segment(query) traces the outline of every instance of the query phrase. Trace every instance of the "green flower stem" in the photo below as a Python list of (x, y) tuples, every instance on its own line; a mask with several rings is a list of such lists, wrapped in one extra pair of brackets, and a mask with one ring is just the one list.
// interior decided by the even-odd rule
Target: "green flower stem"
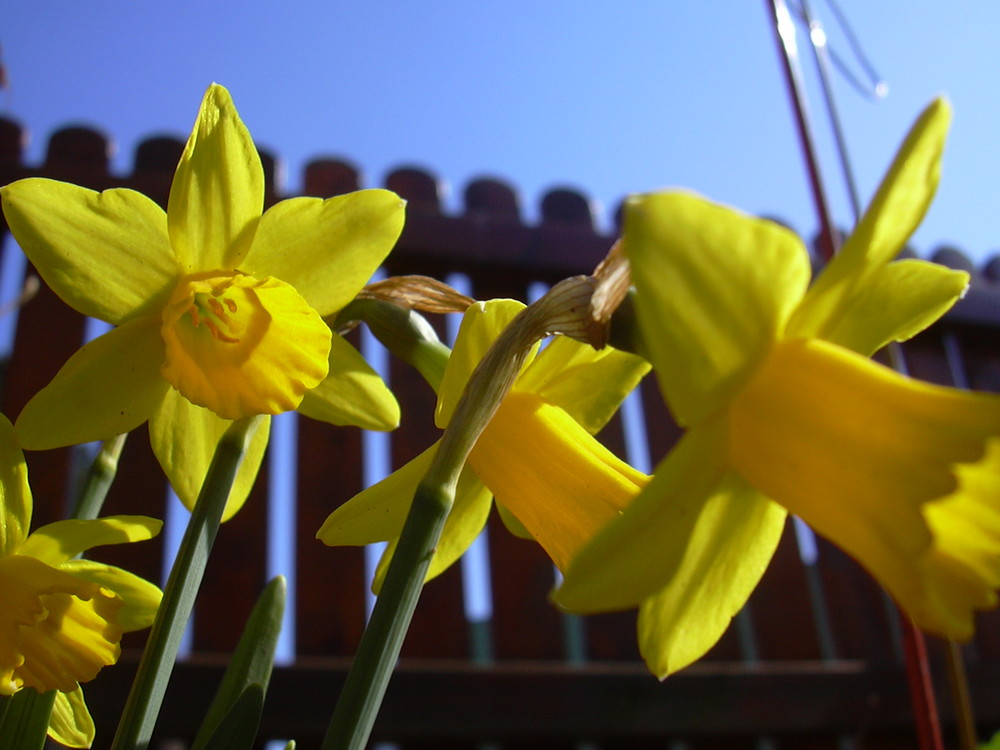
[(534, 343), (550, 332), (579, 331), (584, 323), (579, 311), (586, 311), (593, 286), (572, 278), (554, 286), (546, 295), (520, 312), (490, 347), (468, 382), (427, 473), (417, 489), (382, 586), (322, 744), (322, 750), (364, 750), (420, 595), (424, 579), (445, 521), (453, 503), (458, 479), (467, 457), (520, 372)]
[(234, 422), (220, 440), (191, 516), (168, 580), (112, 746), (113, 750), (139, 750), (148, 746), (185, 627), (189, 619), (230, 491), (251, 439), (259, 424), (261, 417), (251, 417)]
[(333, 325), (338, 328), (352, 321), (363, 321), (382, 344), (398, 358), (414, 367), (434, 389), (438, 390), (450, 352), (449, 348), (440, 342), (435, 331), (426, 320), (417, 312), (386, 301), (370, 298), (360, 298), (354, 300), (339, 313)]
[(321, 748), (325, 750), (361, 750), (365, 747), (418, 600), (429, 563), (454, 497), (454, 491), (421, 483), (418, 487), (395, 552), (334, 712)]
[(105, 441), (92, 462), (81, 486), (71, 517), (76, 519), (91, 520), (98, 517), (109, 489), (116, 475), (119, 460), (127, 435), (121, 434)]

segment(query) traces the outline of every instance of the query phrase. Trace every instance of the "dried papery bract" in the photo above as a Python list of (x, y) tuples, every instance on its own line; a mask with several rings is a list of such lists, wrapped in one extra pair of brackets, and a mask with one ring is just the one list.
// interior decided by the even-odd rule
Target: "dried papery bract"
[(378, 299), (423, 312), (442, 313), (463, 312), (475, 301), (466, 295), (462, 294), (449, 285), (434, 278), (420, 275), (393, 276), (367, 285), (358, 295), (359, 299)]

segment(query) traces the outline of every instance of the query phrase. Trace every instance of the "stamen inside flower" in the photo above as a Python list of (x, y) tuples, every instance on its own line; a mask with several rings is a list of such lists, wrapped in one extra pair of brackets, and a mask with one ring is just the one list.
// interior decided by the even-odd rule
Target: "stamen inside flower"
[(297, 408), (304, 394), (327, 376), (331, 334), (327, 325), (292, 286), (273, 278), (258, 279), (238, 271), (195, 274), (182, 279), (164, 312), (161, 330), (165, 345), (166, 361), (162, 368), (163, 375), (185, 398), (230, 420), (257, 414), (273, 414)]
[(235, 316), (238, 311), (239, 307), (236, 301), (230, 297), (226, 297), (224, 288), (207, 293), (195, 293), (194, 299), (188, 312), (195, 328), (202, 326), (206, 327), (216, 339), (229, 343), (239, 343), (239, 338), (234, 337), (243, 330), (243, 326)]

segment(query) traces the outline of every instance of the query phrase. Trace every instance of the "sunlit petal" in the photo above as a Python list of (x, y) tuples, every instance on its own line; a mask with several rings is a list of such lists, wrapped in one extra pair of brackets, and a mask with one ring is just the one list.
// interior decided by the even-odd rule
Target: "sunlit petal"
[(295, 287), (322, 316), (332, 315), (345, 306), (369, 280), (395, 244), (403, 227), (405, 202), (389, 190), (371, 189), (326, 199), (302, 197), (285, 200), (268, 209), (262, 217), (249, 253), (240, 266), (241, 270), (256, 275), (276, 277)]
[(502, 504), (496, 504), (495, 506), (503, 524), (508, 531), (515, 536), (524, 539), (533, 540), (534, 538), (529, 530), (518, 520), (516, 516)]
[(0, 557), (10, 553), (26, 538), (32, 514), (32, 495), (28, 481), (26, 464), (13, 427), (5, 415), (0, 414)]
[(383, 431), (395, 429), (399, 425), (400, 411), (397, 400), (383, 380), (352, 345), (338, 334), (332, 334), (329, 361), (329, 374), (316, 387), (306, 392), (298, 408), (299, 412), (313, 419), (336, 425), (354, 425), (366, 429)]
[(120, 568), (89, 560), (67, 560), (60, 565), (61, 570), (115, 592), (123, 601), (123, 605), (118, 612), (118, 625), (126, 632), (143, 629), (151, 626), (162, 596), (160, 589), (148, 581)]
[(629, 199), (626, 205), (624, 240), (637, 292), (636, 303), (639, 318), (663, 395), (679, 424), (693, 425), (720, 407), (750, 375), (781, 331), (808, 284), (810, 271), (807, 253), (796, 235), (775, 223), (750, 217), (691, 194), (665, 193)]
[(128, 189), (113, 189), (97, 192), (56, 180), (29, 178), (1, 188), (4, 215), (23, 250), (44, 280), (67, 304), (84, 314), (115, 324), (158, 310), (169, 294), (180, 270), (167, 236), (166, 217), (162, 209), (146, 196)]
[(48, 726), (48, 736), (64, 746), (75, 748), (90, 748), (93, 742), (97, 731), (85, 703), (82, 688), (67, 693), (56, 692)]
[(107, 439), (130, 431), (146, 421), (170, 388), (159, 372), (164, 357), (158, 317), (151, 316), (127, 322), (85, 345), (70, 358), (51, 382), (30, 400), (15, 421), (17, 436), (24, 449), (40, 450)]
[(242, 274), (206, 277), (194, 276), (179, 286), (164, 313), (162, 329), (166, 357), (162, 371), (165, 378), (191, 402), (210, 409), (222, 417), (231, 420), (259, 414), (275, 414), (297, 408), (305, 392), (319, 384), (327, 374), (331, 332), (321, 318), (291, 286), (273, 278), (258, 279)]
[(593, 435), (600, 431), (618, 409), (621, 403), (650, 369), (650, 365), (638, 356), (606, 347), (600, 351), (564, 336), (554, 338), (526, 369), (514, 386), (515, 391), (533, 392), (549, 403), (561, 407)]
[(649, 479), (616, 457), (562, 410), (546, 403), (532, 393), (510, 393), (470, 454), (469, 463), (500, 504), (512, 512), (545, 550), (560, 569), (566, 568), (572, 556), (606, 524), (617, 517)]
[(263, 209), (264, 179), (260, 158), (249, 133), (238, 114), (227, 90), (213, 83), (206, 92), (193, 129), (179, 163), (170, 191), (167, 220), (170, 240), (185, 274), (197, 271), (230, 271), (236, 269), (249, 249)]
[(727, 435), (724, 421), (715, 420), (689, 431), (656, 469), (649, 483), (632, 502), (619, 519), (607, 525), (573, 559), (561, 585), (554, 595), (555, 602), (568, 610), (578, 612), (608, 611), (635, 606), (670, 583), (683, 563), (685, 552), (698, 524), (724, 524), (728, 504), (714, 505), (711, 500), (722, 497), (716, 492), (727, 473), (724, 454)]
[(15, 549), (14, 553), (33, 557), (55, 567), (75, 556), (97, 546), (126, 543), (147, 540), (157, 535), (162, 527), (160, 520), (142, 516), (108, 516), (91, 520), (70, 519), (57, 521), (37, 529), (19, 546)]
[(438, 394), (438, 401), (435, 419), (437, 426), (442, 429), (447, 425), (473, 371), (496, 338), (525, 306), (522, 302), (504, 299), (485, 302), (477, 302), (467, 308), (464, 314), (455, 345), (449, 358)]
[[(204, 481), (219, 440), (231, 423), (207, 409), (192, 404), (173, 390), (169, 390), (149, 422), (149, 430), (152, 449), (176, 493), (187, 508), (193, 508)], [(262, 461), (269, 434), (270, 418), (265, 416), (252, 437), (249, 447), (239, 468), (223, 514), (223, 520), (228, 520), (244, 503), (254, 483)]]
[(122, 629), (117, 625), (117, 612), (123, 602), (112, 592), (22, 555), (10, 555), (0, 559), (0, 597), (5, 605), (0, 615), (0, 694), (9, 694), (21, 687), (32, 687), (41, 692), (57, 689), (67, 692), (77, 689), (77, 683), (91, 680), (102, 667), (112, 664), (117, 660)]
[[(781, 343), (733, 405), (729, 454), (733, 468), (758, 489), (772, 497), (855, 557), (916, 617), (935, 608), (934, 571), (920, 571), (920, 560), (926, 559), (937, 542), (925, 512), (934, 513), (927, 504), (952, 494), (958, 487), (956, 465), (982, 462), (989, 441), (1000, 433), (1000, 396), (962, 392), (914, 381), (841, 348), (816, 340), (792, 340)], [(980, 501), (959, 498), (937, 512), (940, 527), (959, 510), (983, 511)], [(955, 636), (968, 635), (967, 631), (946, 633)], [(965, 622), (970, 622), (971, 612), (964, 612)], [(962, 620), (954, 611), (946, 616)], [(986, 528), (991, 538), (998, 530)], [(940, 549), (949, 555), (949, 543)]]
[(870, 281), (869, 276), (896, 256), (924, 217), (937, 188), (945, 139), (951, 119), (950, 105), (939, 98), (928, 106), (914, 125), (901, 147), (866, 212), (837, 255), (827, 266), (808, 293), (790, 325), (790, 335), (821, 337), (841, 343), (827, 334), (854, 305), (854, 296), (867, 293), (865, 287)]
[(327, 518), (317, 534), (317, 538), (330, 546), (359, 546), (393, 539), (399, 536), (417, 486), (426, 474), (437, 448), (437, 442), (403, 466), (334, 510)]
[(851, 296), (844, 299), (835, 319), (829, 320), (823, 327), (823, 338), (867, 357), (891, 341), (903, 341), (924, 330), (949, 310), (967, 289), (969, 276), (965, 272), (952, 270), (940, 265), (918, 260), (904, 260), (891, 263), (870, 274), (865, 284), (858, 287)]
[(785, 525), (786, 510), (759, 493), (734, 474), (728, 473), (699, 515), (680, 562), (668, 584), (640, 605), (638, 631), (640, 650), (652, 673), (662, 679), (701, 658), (721, 637), (757, 585), (773, 556)]

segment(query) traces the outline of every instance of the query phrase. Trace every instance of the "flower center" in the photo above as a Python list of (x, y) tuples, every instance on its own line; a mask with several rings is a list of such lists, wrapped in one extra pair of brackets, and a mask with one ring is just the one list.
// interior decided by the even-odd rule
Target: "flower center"
[(230, 296), (226, 296), (226, 289), (219, 288), (207, 293), (195, 293), (191, 305), (187, 311), (195, 328), (203, 326), (208, 330), (215, 339), (228, 343), (239, 343), (238, 335), (243, 331), (244, 326), (235, 316), (240, 308), (237, 301)]
[(273, 414), (296, 408), (307, 390), (316, 386), (327, 374), (331, 335), (329, 328), (301, 296), (289, 285), (271, 277), (261, 279), (239, 272), (217, 271), (190, 275), (181, 280), (163, 314), (161, 331), (165, 346), (166, 360), (161, 371), (168, 382), (191, 403), (208, 408), (227, 420), (258, 414)]
[(238, 352), (254, 345), (261, 337), (270, 317), (258, 300), (257, 289), (264, 283), (251, 276), (237, 272), (225, 274), (215, 273), (189, 275), (179, 284), (163, 314), (163, 328), (165, 341), (181, 341), (189, 352), (201, 352), (201, 357), (223, 344), (228, 357), (239, 356)]

